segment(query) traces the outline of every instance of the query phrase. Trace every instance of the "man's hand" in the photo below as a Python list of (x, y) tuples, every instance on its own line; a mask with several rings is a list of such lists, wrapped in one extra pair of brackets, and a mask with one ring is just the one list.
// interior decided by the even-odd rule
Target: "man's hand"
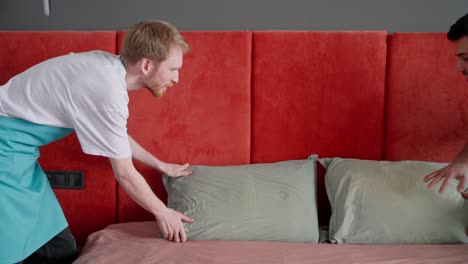
[(170, 208), (168, 208), (161, 213), (155, 216), (158, 224), (159, 229), (161, 232), (164, 238), (170, 241), (179, 242), (186, 242), (186, 235), (184, 227), (182, 222), (186, 222), (190, 223), (194, 222), (194, 220), (186, 216), (181, 213)]
[[(464, 198), (467, 199), (468, 199), (468, 192), (463, 192), (461, 193)], [(468, 232), (468, 230), (466, 231)], [(468, 233), (466, 234), (468, 235)]]
[(188, 163), (182, 164), (184, 165), (177, 164), (163, 163), (160, 167), (161, 171), (167, 175), (168, 176), (172, 177), (187, 176), (193, 173), (191, 172), (193, 171), (186, 169), (190, 166)]
[(429, 189), (433, 188), (438, 183), (443, 180), (441, 187), (439, 188), (439, 192), (443, 192), (448, 185), (451, 179), (455, 179), (459, 181), (457, 188), (458, 192), (462, 194), (465, 199), (468, 199), (468, 193), (464, 193), (465, 185), (468, 181), (468, 164), (460, 162), (455, 162), (447, 166), (429, 174), (424, 177), (424, 182), (429, 183), (427, 187)]
[(133, 158), (149, 166), (159, 170), (165, 174), (171, 177), (175, 177), (191, 175), (192, 171), (188, 170), (189, 164), (187, 163), (182, 165), (176, 164), (167, 163), (158, 159), (150, 153), (137, 143), (134, 139), (129, 136), (129, 142), (131, 147), (132, 153), (132, 158)]

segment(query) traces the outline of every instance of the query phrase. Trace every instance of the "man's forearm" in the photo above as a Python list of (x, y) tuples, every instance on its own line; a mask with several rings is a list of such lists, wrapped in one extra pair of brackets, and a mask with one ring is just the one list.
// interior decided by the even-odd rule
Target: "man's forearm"
[[(125, 191), (135, 202), (148, 211), (155, 215), (157, 215), (163, 210), (167, 208), (165, 204), (155, 195), (146, 181), (143, 177), (133, 166), (127, 165), (128, 163), (132, 163), (130, 157), (127, 161), (119, 160), (111, 160), (112, 168), (113, 166), (115, 176), (120, 185)], [(125, 164), (123, 167), (122, 164)]]
[(129, 135), (129, 140), (131, 148), (133, 158), (149, 166), (160, 170), (162, 162), (153, 155), (146, 150), (131, 137)]

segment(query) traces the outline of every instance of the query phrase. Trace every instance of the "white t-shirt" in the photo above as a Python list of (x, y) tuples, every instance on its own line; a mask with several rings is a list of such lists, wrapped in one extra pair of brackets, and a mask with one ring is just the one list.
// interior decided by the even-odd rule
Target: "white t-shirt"
[(0, 115), (19, 118), (35, 123), (53, 126), (71, 128), (75, 130), (83, 151), (88, 154), (104, 156), (112, 158), (126, 158), (132, 156), (126, 128), (128, 116), (128, 96), (125, 79), (126, 71), (118, 56), (102, 51), (91, 51), (80, 53), (74, 53), (50, 59), (36, 65), (9, 80), (6, 84), (0, 87)]

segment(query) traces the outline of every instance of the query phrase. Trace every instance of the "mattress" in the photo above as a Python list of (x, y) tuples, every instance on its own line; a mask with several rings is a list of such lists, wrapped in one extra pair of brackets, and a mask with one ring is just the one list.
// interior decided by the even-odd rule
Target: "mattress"
[(361, 264), (372, 263), (388, 264), (405, 263), (443, 264), (456, 263), (468, 263), (468, 245), (345, 245), (277, 242), (239, 241), (187, 241), (183, 243), (171, 242), (158, 237), (157, 226), (155, 222), (136, 222), (111, 225), (104, 229), (91, 234), (88, 238), (79, 257), (74, 263), (78, 264), (117, 263), (121, 264), (126, 263), (196, 263), (204, 264), (211, 263), (293, 263), (357, 263)]

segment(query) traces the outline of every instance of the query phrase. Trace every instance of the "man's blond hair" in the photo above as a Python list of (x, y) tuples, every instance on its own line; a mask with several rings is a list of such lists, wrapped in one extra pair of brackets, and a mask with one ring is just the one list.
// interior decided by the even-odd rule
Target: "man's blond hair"
[(177, 46), (181, 47), (184, 53), (189, 50), (189, 46), (174, 26), (164, 21), (150, 20), (146, 20), (138, 23), (132, 26), (125, 35), (120, 54), (123, 59), (127, 62), (133, 64), (144, 58), (148, 58), (158, 63), (162, 62), (167, 58), (168, 54), (172, 47)]

